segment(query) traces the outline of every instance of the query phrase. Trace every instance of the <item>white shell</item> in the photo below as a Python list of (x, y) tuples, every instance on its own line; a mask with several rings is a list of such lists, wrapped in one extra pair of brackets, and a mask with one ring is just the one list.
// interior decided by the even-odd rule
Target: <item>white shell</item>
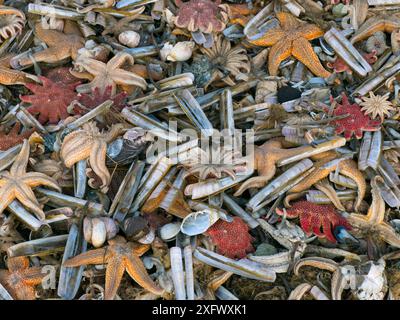
[(142, 244), (150, 244), (154, 241), (155, 237), (155, 233), (154, 229), (151, 228), (149, 233), (138, 240), (136, 241)]
[(201, 234), (206, 231), (210, 227), (220, 218), (218, 211), (214, 210), (204, 210), (200, 211), (194, 212), (184, 218), (181, 225), (181, 232), (187, 235), (192, 236), (196, 235)]
[(169, 223), (161, 227), (159, 233), (160, 231), (160, 237), (165, 241), (169, 241), (174, 240), (176, 236), (180, 231), (181, 223), (179, 222), (175, 222), (177, 223)]
[(160, 51), (160, 56), (163, 61), (175, 61), (173, 62), (180, 61), (186, 61), (190, 59), (192, 55), (194, 47), (195, 47), (195, 43), (191, 41), (182, 41), (184, 42), (179, 42), (176, 44), (174, 46), (167, 42)]
[(91, 243), (92, 231), (92, 225), (91, 218), (85, 217), (83, 221), (83, 229), (84, 237), (87, 242)]
[(106, 239), (108, 240), (114, 238), (117, 234), (119, 230), (119, 228), (115, 221), (111, 218), (107, 217), (100, 217), (102, 218), (98, 218), (104, 223), (106, 230)]
[(92, 221), (92, 233), (91, 242), (93, 246), (97, 248), (102, 246), (106, 240), (107, 233), (106, 230), (106, 226), (104, 222), (101, 219), (97, 218), (93, 218)]
[(140, 41), (140, 34), (134, 31), (128, 30), (130, 31), (125, 31), (119, 34), (118, 39), (120, 43), (128, 47), (133, 48), (137, 47)]

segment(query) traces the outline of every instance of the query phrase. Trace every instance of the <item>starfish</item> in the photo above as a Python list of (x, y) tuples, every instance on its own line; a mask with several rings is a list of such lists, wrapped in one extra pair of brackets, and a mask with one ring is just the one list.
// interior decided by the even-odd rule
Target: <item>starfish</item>
[(39, 206), (39, 204), (32, 190), (32, 188), (42, 185), (48, 186), (58, 191), (61, 191), (55, 180), (42, 173), (34, 172), (26, 173), (26, 168), (28, 163), (30, 147), (28, 140), (24, 140), (21, 150), (14, 161), (9, 171), (4, 171), (0, 172), (0, 197), (1, 201), (0, 206), (0, 213), (2, 213), (7, 206), (15, 199), (18, 199), (24, 206), (33, 211), (40, 220), (44, 220), (45, 216), (43, 211)]
[(399, 17), (395, 15), (391, 15), (386, 12), (382, 12), (370, 18), (362, 24), (360, 28), (354, 34), (351, 39), (351, 43), (355, 43), (365, 39), (371, 36), (379, 31), (384, 32), (391, 33), (396, 30), (400, 28), (400, 21)]
[(340, 173), (352, 179), (356, 182), (358, 189), (358, 195), (355, 207), (357, 211), (365, 195), (366, 191), (366, 182), (364, 176), (360, 170), (358, 170), (358, 165), (354, 160), (350, 159), (335, 159), (328, 162), (322, 160), (316, 163), (315, 166), (316, 169), (313, 171), (300, 182), (288, 191), (290, 193), (299, 193), (309, 189), (313, 185), (326, 178), (332, 171), (339, 170)]
[(21, 34), (25, 24), (26, 18), (23, 12), (13, 7), (5, 6), (0, 3), (0, 43), (4, 42), (3, 41), (16, 36), (17, 35)]
[[(299, 201), (286, 211), (287, 218), (300, 218), (301, 227), (309, 237), (312, 233), (321, 238), (325, 238), (331, 242), (336, 243), (336, 240), (332, 232), (337, 226), (342, 226), (349, 230), (352, 228), (346, 220), (337, 213), (335, 207), (331, 205), (320, 205), (307, 201)], [(279, 215), (284, 216), (285, 214), (284, 210), (277, 208), (275, 212)]]
[(77, 60), (75, 64), (76, 66), (84, 69), (93, 76), (93, 80), (90, 83), (81, 85), (76, 88), (79, 93), (90, 93), (96, 87), (103, 91), (109, 86), (111, 86), (111, 94), (115, 96), (117, 85), (128, 87), (137, 86), (143, 89), (146, 89), (147, 85), (146, 81), (140, 76), (132, 72), (123, 69), (123, 67), (134, 66), (134, 58), (129, 54), (124, 52), (120, 52), (107, 62), (107, 64), (97, 60), (85, 57)]
[(35, 26), (35, 34), (41, 41), (45, 42), (48, 48), (42, 51), (37, 52), (33, 54), (33, 60), (29, 57), (21, 58), (18, 62), (20, 67), (32, 65), (34, 61), (38, 62), (55, 63), (59, 62), (70, 57), (74, 60), (77, 58), (78, 50), (84, 46), (85, 40), (82, 36), (75, 33), (68, 33), (69, 28), (74, 29), (67, 24), (73, 23), (66, 20), (65, 23), (64, 32), (56, 30), (44, 29), (39, 21)]
[(391, 245), (395, 247), (400, 248), (400, 236), (389, 224), (385, 222), (385, 203), (378, 187), (378, 183), (383, 183), (383, 178), (379, 176), (375, 176), (371, 181), (372, 191), (372, 203), (368, 211), (367, 215), (352, 213), (348, 218), (348, 220), (352, 226), (359, 230), (363, 233), (367, 235), (371, 235), (375, 234), (384, 241)]
[(234, 195), (239, 197), (243, 192), (249, 188), (261, 188), (275, 175), (276, 171), (276, 163), (279, 161), (289, 157), (309, 151), (313, 147), (307, 146), (302, 146), (288, 149), (284, 149), (282, 144), (285, 140), (281, 138), (276, 138), (268, 141), (263, 144), (255, 149), (254, 158), (254, 169), (258, 171), (259, 176), (251, 178), (244, 182)]
[(0, 58), (0, 84), (6, 85), (25, 84), (32, 82), (30, 79), (36, 79), (36, 77), (32, 75), (30, 75), (22, 71), (11, 69), (10, 62), (10, 61), (15, 55), (16, 54), (8, 54)]
[(75, 267), (90, 264), (107, 264), (105, 284), (105, 291), (104, 300), (111, 300), (115, 297), (123, 275), (124, 271), (127, 271), (130, 276), (141, 286), (145, 289), (157, 295), (163, 295), (163, 290), (155, 284), (148, 274), (140, 258), (139, 257), (150, 247), (147, 245), (137, 245), (131, 242), (127, 242), (122, 236), (118, 236), (108, 241), (109, 245), (107, 247), (88, 251), (72, 258), (63, 263), (65, 267)]
[(41, 284), (42, 280), (46, 275), (46, 273), (42, 273), (42, 267), (29, 267), (29, 259), (26, 257), (11, 257), (7, 261), (8, 270), (0, 270), (0, 282), (10, 294), (14, 299), (23, 300), (36, 300), (34, 286)]
[(95, 122), (84, 123), (81, 129), (72, 132), (65, 136), (61, 148), (60, 154), (67, 168), (71, 168), (75, 163), (89, 158), (90, 165), (95, 174), (101, 179), (102, 184), (101, 189), (104, 193), (108, 191), (108, 186), (111, 180), (110, 175), (105, 163), (106, 161), (106, 154), (107, 144), (116, 138), (121, 132), (123, 128), (122, 124), (113, 125), (108, 133), (101, 132), (97, 127)]
[(318, 26), (302, 22), (289, 13), (282, 12), (278, 12), (277, 17), (280, 22), (281, 27), (268, 30), (261, 38), (249, 41), (252, 44), (262, 46), (272, 46), (269, 55), (268, 67), (270, 75), (274, 76), (277, 75), (279, 66), (282, 61), (292, 56), (304, 64), (311, 72), (320, 77), (326, 78), (330, 76), (330, 74), (321, 64), (309, 41), (323, 36), (324, 32)]
[(21, 123), (17, 122), (13, 127), (7, 134), (4, 128), (0, 127), (0, 149), (1, 151), (5, 151), (14, 146), (19, 144), (23, 142), (24, 139), (28, 139), (30, 136), (34, 131), (33, 129), (27, 130), (21, 133), (19, 133), (21, 125)]

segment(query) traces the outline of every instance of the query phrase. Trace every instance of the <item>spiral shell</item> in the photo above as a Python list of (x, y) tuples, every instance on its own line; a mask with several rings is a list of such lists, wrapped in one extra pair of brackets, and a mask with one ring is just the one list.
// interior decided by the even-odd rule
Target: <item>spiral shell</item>
[(140, 34), (134, 31), (128, 30), (130, 31), (125, 31), (119, 34), (118, 39), (120, 43), (128, 47), (133, 48), (137, 47), (139, 45), (140, 39)]

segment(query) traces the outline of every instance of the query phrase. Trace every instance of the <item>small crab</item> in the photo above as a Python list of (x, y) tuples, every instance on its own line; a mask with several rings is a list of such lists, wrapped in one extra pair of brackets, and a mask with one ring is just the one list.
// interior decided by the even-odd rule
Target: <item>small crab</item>
[[(346, 115), (348, 116), (340, 119), (336, 119), (331, 122), (336, 128), (335, 130), (336, 134), (340, 134), (344, 132), (344, 137), (348, 140), (350, 140), (354, 134), (357, 139), (361, 139), (363, 135), (363, 131), (375, 131), (379, 130), (380, 121), (373, 120), (367, 115), (362, 112), (361, 107), (357, 104), (350, 104), (347, 96), (344, 93), (342, 96), (342, 104), (337, 105), (333, 112), (333, 116), (337, 117)], [(334, 104), (336, 103), (331, 96), (331, 103)]]

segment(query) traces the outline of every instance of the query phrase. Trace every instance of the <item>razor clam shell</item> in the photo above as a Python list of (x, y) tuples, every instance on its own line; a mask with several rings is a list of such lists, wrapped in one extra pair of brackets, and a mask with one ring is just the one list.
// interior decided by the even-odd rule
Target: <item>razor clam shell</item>
[(179, 106), (183, 111), (192, 123), (206, 136), (211, 136), (213, 131), (213, 126), (205, 114), (197, 100), (192, 95), (189, 90), (185, 89), (184, 90), (177, 92), (173, 94)]
[[(312, 202), (318, 204), (330, 204), (332, 203), (330, 199), (321, 191), (317, 190), (309, 190), (306, 196), (307, 201)], [(354, 190), (346, 190), (344, 191), (337, 191), (337, 195), (340, 201), (344, 201), (353, 200), (357, 197), (357, 192)]]
[(382, 158), (378, 167), (378, 170), (380, 174), (384, 177), (386, 183), (391, 187), (396, 187), (400, 185), (400, 179), (399, 177), (390, 163), (383, 157)]
[(243, 32), (249, 40), (257, 39), (258, 38), (265, 34), (267, 30), (275, 28), (279, 26), (279, 21), (276, 19), (270, 19), (271, 15), (274, 10), (274, 3), (271, 2), (267, 5), (252, 18), (249, 21), (246, 25)]
[(352, 189), (356, 189), (358, 188), (356, 182), (350, 178), (347, 177), (340, 174), (336, 174), (336, 172), (331, 172), (329, 176), (329, 180), (335, 184), (338, 185), (348, 188)]
[(48, 255), (59, 252), (63, 252), (68, 238), (68, 234), (64, 235), (61, 235), (44, 238), (28, 241), (16, 244), (12, 246), (7, 249), (7, 253), (9, 257), (28, 256), (43, 256)]
[(367, 0), (368, 4), (368, 5), (373, 6), (390, 5), (396, 5), (400, 4), (400, 0)]
[(43, 226), (44, 222), (41, 221), (36, 218), (22, 206), (18, 200), (13, 200), (8, 207), (8, 209), (12, 214), (16, 216), (18, 220), (19, 220), (32, 231), (38, 231), (43, 228)]
[(278, 190), (282, 189), (291, 181), (295, 179), (302, 174), (312, 167), (313, 167), (313, 162), (309, 159), (303, 159), (298, 163), (293, 166), (287, 170), (282, 174), (276, 178), (266, 186), (259, 191), (256, 195), (251, 198), (246, 207), (253, 212), (256, 211), (262, 207), (260, 204), (270, 195)]
[(215, 292), (215, 296), (220, 300), (230, 301), (231, 300), (239, 300), (236, 296), (229, 291), (229, 290), (222, 286), (220, 286)]
[[(187, 142), (176, 145), (170, 146), (163, 151), (158, 152), (157, 156), (151, 155), (146, 157), (147, 159), (147, 163), (153, 164), (163, 157), (167, 156), (173, 161), (179, 161), (179, 154), (183, 154), (185, 152), (198, 146), (199, 139), (198, 141), (197, 137), (196, 139), (191, 139)], [(152, 148), (151, 146), (150, 148), (147, 152), (147, 154), (152, 154), (151, 150)], [(154, 148), (158, 147), (155, 145), (153, 145), (153, 149)]]
[(171, 274), (174, 286), (175, 295), (175, 299), (178, 300), (186, 300), (186, 294), (184, 276), (182, 257), (182, 252), (181, 248), (177, 247), (171, 247), (170, 250), (171, 270)]
[(77, 162), (75, 166), (73, 167), (74, 185), (74, 196), (81, 199), (84, 197), (86, 190), (87, 179), (86, 172), (87, 164), (86, 160), (82, 160), (78, 162)]
[(229, 216), (225, 210), (219, 207), (216, 207), (206, 203), (190, 200), (189, 199), (188, 203), (191, 209), (197, 211), (208, 210), (217, 212), (220, 218), (225, 221), (230, 222), (234, 221), (233, 220), (231, 216)]
[(162, 90), (165, 90), (179, 88), (188, 86), (192, 86), (194, 82), (194, 76), (193, 74), (189, 72), (190, 73), (184, 73), (167, 78), (161, 80), (156, 83), (158, 87)]
[(126, 107), (121, 111), (121, 115), (129, 122), (134, 125), (142, 128), (143, 129), (151, 131), (151, 135), (152, 134), (166, 140), (176, 142), (181, 142), (182, 138), (179, 133), (167, 127), (163, 124), (143, 114), (136, 110), (130, 109)]
[(310, 291), (310, 294), (317, 300), (330, 300), (326, 295), (319, 287), (315, 286), (313, 286)]
[(246, 222), (251, 229), (253, 229), (259, 226), (259, 222), (250, 215), (235, 202), (230, 196), (225, 193), (223, 193), (223, 199), (224, 203), (228, 209), (229, 209), (231, 214), (238, 216)]
[(128, 213), (130, 207), (132, 203), (139, 185), (142, 176), (144, 171), (145, 163), (141, 161), (135, 162), (137, 163), (132, 163), (114, 198), (109, 211), (109, 215), (113, 215), (113, 219), (119, 222), (123, 221)]
[(104, 211), (103, 205), (98, 203), (93, 202), (70, 196), (64, 194), (38, 187), (35, 190), (49, 198), (49, 205), (54, 205), (55, 207), (64, 206), (75, 208), (82, 208), (86, 207), (89, 212), (96, 215), (102, 214)]
[(368, 63), (352, 44), (352, 43), (343, 36), (340, 31), (339, 31), (333, 27), (324, 34), (324, 38), (329, 45), (335, 50), (336, 54), (342, 58), (351, 68), (361, 76), (365, 76), (372, 71), (372, 67)]
[(359, 155), (358, 168), (361, 170), (366, 170), (367, 167), (370, 167), (376, 170), (380, 162), (383, 141), (382, 136), (381, 130), (373, 132), (366, 132), (364, 135), (362, 144), (360, 150)]
[(132, 205), (129, 211), (134, 212), (138, 210), (147, 199), (151, 193), (156, 187), (167, 173), (173, 164), (167, 157), (163, 157), (163, 158), (159, 160), (157, 164), (153, 165), (148, 171), (142, 178), (139, 188)]
[(141, 6), (152, 3), (156, 2), (158, 0), (121, 0), (117, 2), (118, 3), (114, 6), (118, 9), (124, 8), (126, 11), (127, 7), (136, 7)]
[(185, 195), (191, 195), (193, 200), (199, 199), (216, 194), (220, 193), (234, 186), (248, 178), (253, 174), (249, 174), (245, 175), (237, 176), (235, 180), (230, 177), (226, 177), (216, 180), (207, 181), (203, 182), (199, 182), (188, 186), (185, 189)]
[(226, 129), (227, 129), (230, 135), (234, 135), (235, 129), (234, 114), (232, 97), (232, 93), (230, 89), (227, 89), (222, 92), (220, 100), (220, 114), (221, 130)]
[[(142, 58), (150, 56), (153, 56), (158, 54), (158, 46), (153, 45), (149, 46), (140, 47), (132, 48), (127, 48), (122, 51), (125, 52), (129, 54), (135, 58), (135, 59)], [(159, 47), (161, 48), (162, 46), (160, 43)]]
[(302, 257), (306, 247), (306, 246), (303, 242), (297, 249), (294, 254), (290, 251), (283, 252), (272, 255), (266, 256), (260, 256), (250, 255), (248, 256), (250, 260), (264, 264), (272, 270), (277, 273), (286, 273), (288, 270), (292, 262)]
[(113, 105), (113, 101), (111, 100), (106, 100), (106, 101), (102, 103), (95, 108), (91, 110), (87, 113), (67, 125), (66, 128), (67, 131), (72, 131), (78, 128), (84, 124), (85, 123), (99, 115), (104, 113), (110, 110), (111, 106)]
[(194, 300), (195, 296), (194, 295), (194, 281), (193, 264), (192, 249), (191, 245), (186, 245), (188, 246), (185, 246), (183, 251), (184, 255), (185, 267), (186, 285), (186, 289), (187, 299), (190, 300)]
[(14, 160), (19, 153), (22, 147), (22, 144), (19, 144), (5, 151), (1, 151), (0, 154), (0, 171), (3, 171), (8, 167), (14, 162)]
[(87, 243), (80, 233), (77, 224), (72, 224), (70, 229), (63, 256), (60, 271), (60, 273), (57, 291), (57, 295), (62, 298), (67, 300), (71, 300), (75, 297), (78, 290), (80, 286), (83, 272), (85, 266), (83, 265), (79, 267), (67, 267), (63, 266), (63, 263), (70, 258), (87, 251)]
[(291, 251), (295, 248), (293, 241), (292, 241), (286, 237), (281, 236), (277, 233), (275, 228), (265, 220), (260, 218), (256, 220), (259, 222), (259, 223), (263, 231), (264, 231), (285, 248)]
[(242, 259), (237, 261), (223, 256), (213, 252), (200, 247), (198, 247), (193, 254), (195, 258), (204, 263), (219, 269), (226, 271), (231, 272), (237, 275), (256, 280), (267, 282), (275, 282), (276, 278), (276, 273), (272, 270), (260, 263), (252, 261), (248, 259)]
[(73, 9), (60, 6), (57, 6), (45, 3), (29, 3), (28, 6), (28, 12), (32, 14), (35, 14), (45, 16), (55, 17), (61, 19), (78, 20), (83, 18), (85, 14), (79, 13)]
[(309, 146), (309, 150), (297, 155), (283, 159), (277, 162), (277, 167), (285, 165), (304, 159), (320, 153), (334, 149), (336, 149), (345, 145), (346, 143), (346, 139), (342, 137), (334, 137), (333, 139), (319, 143), (315, 146)]
[(3, 285), (0, 284), (0, 300), (14, 300), (8, 292), (3, 286)]

